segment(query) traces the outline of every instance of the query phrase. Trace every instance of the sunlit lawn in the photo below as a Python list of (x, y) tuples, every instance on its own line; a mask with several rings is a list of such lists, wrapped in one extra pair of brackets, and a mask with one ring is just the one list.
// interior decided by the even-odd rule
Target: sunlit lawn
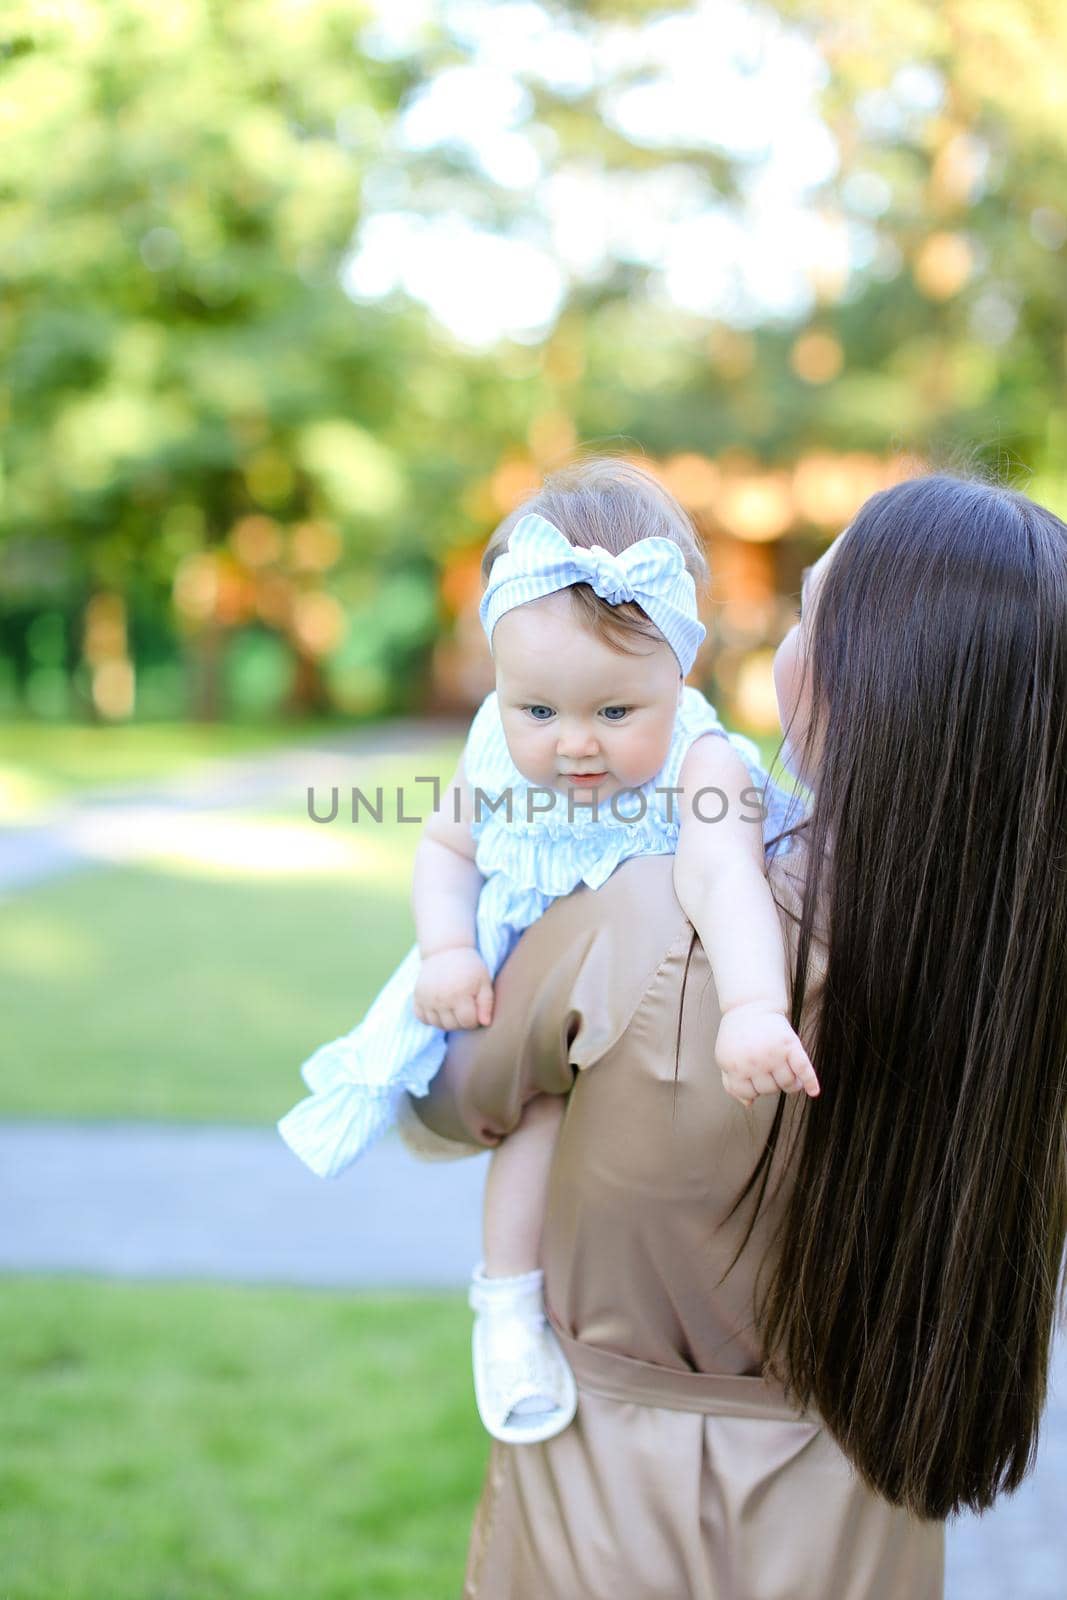
[(0, 1298), (0, 1366), (4, 1397), (4, 1447), (0, 1473), (0, 1594), (7, 1600), (382, 1600), (453, 1600), (460, 1590), (467, 1540), (486, 1455), (486, 1438), (476, 1418), (469, 1376), (469, 1313), (459, 1296), (366, 1296), (267, 1289), (6, 1278)]
[(0, 1107), (5, 1113), (269, 1121), (303, 1092), (297, 1068), (316, 1044), (350, 1028), (412, 939), (401, 883), (393, 893), (340, 882), (205, 881), (136, 869), (113, 869), (57, 879), (7, 903), (0, 927), (0, 994), (5, 1022), (5, 1071), (0, 1080)]
[[(324, 734), (343, 735), (348, 725), (340, 718), (326, 723), (258, 724), (161, 723), (107, 726), (50, 723), (29, 720), (0, 723), (0, 788), (23, 793), (35, 803), (94, 790), (162, 781), (208, 762), (263, 752), (282, 745), (307, 743)], [(778, 741), (768, 737), (756, 738), (768, 761)]]
[(0, 820), (29, 821), (36, 809), (97, 790), (164, 781), (215, 760), (259, 753), (285, 743), (299, 743), (315, 737), (322, 730), (314, 725), (207, 724), (169, 723), (105, 726), (21, 721), (0, 724)]
[[(60, 877), (8, 897), (0, 924), (0, 1008), (4, 1017), (6, 1070), (0, 1077), (0, 1113), (272, 1122), (303, 1092), (298, 1066), (319, 1043), (351, 1028), (412, 942), (410, 867), (419, 829), (395, 822), (388, 796), (415, 773), (449, 775), (460, 745), (446, 738), (419, 752), (368, 763), (368, 791), (379, 781), (385, 789), (386, 821), (353, 825), (344, 810), (328, 828), (308, 821), (303, 795), (280, 800), (269, 815), (229, 815), (195, 824), (178, 815), (159, 838), (157, 857), (132, 866), (96, 868)], [(415, 809), (425, 811), (429, 789), (415, 788)], [(187, 730), (186, 756), (197, 747), (200, 730)]]
[[(304, 816), (227, 818), (198, 842), (208, 859), (92, 869), (55, 878), (8, 898), (0, 924), (0, 1005), (5, 1021), (5, 1072), (0, 1077), (0, 1113), (273, 1121), (303, 1092), (298, 1066), (318, 1044), (352, 1027), (415, 937), (410, 910), (410, 864), (418, 833), (415, 827), (338, 823), (318, 828)], [(336, 847), (338, 864), (329, 856), (312, 871), (285, 871), (284, 851)], [(161, 853), (186, 847), (168, 837), (159, 841)], [(245, 857), (234, 868), (227, 857), (240, 851)]]

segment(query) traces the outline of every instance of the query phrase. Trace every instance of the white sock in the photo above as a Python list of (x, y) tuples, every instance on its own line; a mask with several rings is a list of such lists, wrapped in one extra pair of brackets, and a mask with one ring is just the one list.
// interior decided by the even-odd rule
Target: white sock
[[(546, 1323), (543, 1302), (543, 1270), (539, 1268), (522, 1274), (491, 1277), (485, 1276), (484, 1263), (479, 1263), (473, 1272), (470, 1296), (472, 1304), (480, 1314), (493, 1318), (500, 1316), (517, 1317), (530, 1328), (531, 1336), (536, 1336)], [(509, 1417), (543, 1415), (559, 1409), (553, 1396), (530, 1396), (514, 1405), (509, 1412)]]

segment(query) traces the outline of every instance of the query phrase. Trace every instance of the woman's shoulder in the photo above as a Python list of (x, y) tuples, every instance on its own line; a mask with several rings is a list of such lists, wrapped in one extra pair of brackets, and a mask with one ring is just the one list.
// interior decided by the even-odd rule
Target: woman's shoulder
[[(584, 885), (552, 902), (539, 920), (527, 929), (505, 965), (511, 992), (522, 993), (526, 1009), (552, 1040), (567, 1036), (568, 1060), (580, 1069), (594, 1064), (623, 1037), (653, 991), (673, 982), (669, 974), (682, 968), (694, 934), (673, 890), (672, 857), (644, 855), (627, 858), (596, 890)], [(531, 1008), (530, 995), (538, 997)]]
[(588, 935), (589, 941), (610, 944), (614, 952), (613, 983), (626, 984), (627, 971), (655, 965), (679, 938), (693, 930), (678, 900), (673, 883), (673, 855), (663, 854), (641, 854), (625, 858), (596, 890), (584, 885), (551, 903), (538, 925), (547, 950), (557, 950)]
[[(544, 1026), (578, 1028), (570, 1046), (574, 1065), (589, 1066), (617, 1043), (637, 1019), (650, 1011), (677, 1018), (687, 979), (709, 977), (706, 956), (677, 897), (673, 880), (673, 855), (637, 855), (624, 860), (598, 889), (582, 887), (552, 902), (541, 917), (526, 930), (507, 962), (510, 980), (524, 996), (539, 995), (537, 1013)], [(769, 874), (778, 900), (780, 887), (796, 902), (803, 890), (801, 862), (794, 860), (788, 868), (776, 861)], [(817, 1004), (822, 970), (818, 947), (811, 952), (807, 1018)], [(794, 948), (795, 927), (790, 908), (780, 908), (783, 937), (788, 950)], [(660, 1022), (644, 1027), (639, 1037), (658, 1037)]]
[[(694, 929), (677, 897), (673, 880), (674, 856), (666, 854), (643, 854), (626, 858), (596, 891), (584, 887), (551, 903), (538, 924), (523, 937), (528, 941), (534, 933), (549, 962), (559, 960), (559, 950), (581, 946), (585, 940), (611, 950), (608, 964), (612, 986), (630, 987), (642, 972), (654, 971), (678, 945), (694, 938)], [(777, 907), (787, 950), (793, 950), (803, 905), (808, 857), (799, 841), (793, 850), (768, 864), (768, 879)], [(810, 958), (810, 981), (821, 980), (824, 970), (824, 928), (817, 922)]]

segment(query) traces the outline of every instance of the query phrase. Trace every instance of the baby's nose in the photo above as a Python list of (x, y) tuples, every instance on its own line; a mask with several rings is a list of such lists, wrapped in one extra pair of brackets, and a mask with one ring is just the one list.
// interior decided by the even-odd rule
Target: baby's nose
[(558, 742), (558, 753), (566, 759), (576, 759), (595, 753), (598, 747), (596, 737), (591, 730), (578, 726), (562, 726)]

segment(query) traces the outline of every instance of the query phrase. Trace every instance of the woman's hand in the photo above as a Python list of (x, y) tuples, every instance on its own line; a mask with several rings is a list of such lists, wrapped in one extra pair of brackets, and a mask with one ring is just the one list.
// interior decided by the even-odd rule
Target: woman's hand
[(413, 996), (415, 1015), (420, 1021), (447, 1031), (470, 1029), (488, 1025), (492, 1019), (493, 987), (489, 972), (477, 951), (470, 947), (458, 947), (433, 953), (422, 961)]

